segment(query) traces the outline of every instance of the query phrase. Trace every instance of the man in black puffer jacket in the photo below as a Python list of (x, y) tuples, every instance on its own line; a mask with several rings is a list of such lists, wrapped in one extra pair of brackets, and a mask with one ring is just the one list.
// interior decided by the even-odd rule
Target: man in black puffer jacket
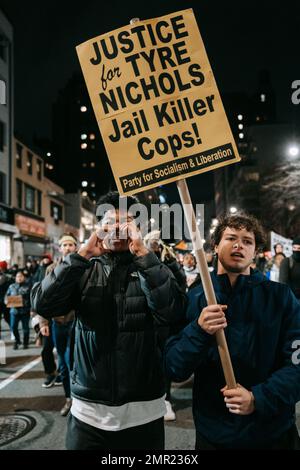
[[(164, 449), (164, 428), (163, 417), (166, 411), (164, 401), (164, 375), (157, 333), (157, 325), (180, 323), (183, 319), (186, 298), (170, 270), (152, 253), (145, 247), (131, 212), (123, 209), (118, 193), (109, 193), (98, 201), (102, 212), (100, 231), (93, 233), (87, 243), (75, 254), (68, 255), (60, 265), (40, 283), (36, 284), (33, 289), (32, 299), (35, 310), (45, 317), (60, 315), (75, 309), (76, 317), (74, 362), (71, 378), (71, 388), (73, 400), (68, 426), (67, 448), (72, 450), (107, 449)], [(135, 198), (127, 197), (127, 208), (137, 203)]]

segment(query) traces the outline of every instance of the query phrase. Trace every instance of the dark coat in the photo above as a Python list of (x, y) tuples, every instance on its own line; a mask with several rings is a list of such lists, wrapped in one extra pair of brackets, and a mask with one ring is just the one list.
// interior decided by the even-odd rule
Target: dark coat
[(185, 295), (180, 289), (174, 277), (168, 268), (160, 262), (154, 254), (150, 253), (142, 257), (134, 257), (127, 252), (121, 255), (103, 256), (89, 261), (77, 254), (71, 254), (40, 283), (34, 286), (32, 296), (33, 308), (46, 318), (61, 315), (75, 309), (76, 318), (74, 362), (72, 374), (72, 395), (80, 399), (111, 405), (121, 405), (128, 402), (153, 400), (164, 395), (164, 376), (156, 326), (181, 321), (184, 314), (185, 302)]

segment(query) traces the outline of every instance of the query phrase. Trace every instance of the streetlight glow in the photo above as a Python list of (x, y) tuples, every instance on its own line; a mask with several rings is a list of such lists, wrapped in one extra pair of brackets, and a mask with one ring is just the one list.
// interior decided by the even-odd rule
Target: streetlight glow
[(288, 154), (293, 157), (294, 157), (298, 156), (299, 152), (299, 147), (295, 145), (291, 145), (288, 149)]

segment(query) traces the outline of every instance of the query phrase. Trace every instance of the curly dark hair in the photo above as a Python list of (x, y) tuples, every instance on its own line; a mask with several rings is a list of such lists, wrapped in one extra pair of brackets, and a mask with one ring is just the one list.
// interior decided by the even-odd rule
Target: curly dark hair
[(223, 233), (227, 227), (233, 228), (237, 230), (244, 229), (248, 231), (253, 233), (255, 237), (255, 244), (257, 249), (265, 245), (266, 241), (264, 230), (258, 219), (250, 214), (244, 213), (240, 213), (235, 215), (227, 214), (220, 218), (215, 230), (212, 236), (212, 245), (213, 247), (219, 244), (222, 237)]
[(96, 217), (99, 222), (103, 217), (104, 215), (104, 211), (99, 211), (100, 206), (104, 207), (105, 205), (109, 205), (115, 208), (115, 209), (119, 209), (120, 205), (120, 201), (122, 200), (126, 203), (126, 207), (129, 209), (132, 205), (137, 204), (139, 204), (139, 201), (137, 197), (133, 196), (128, 196), (124, 197), (120, 195), (117, 191), (111, 191), (101, 196), (97, 202)]

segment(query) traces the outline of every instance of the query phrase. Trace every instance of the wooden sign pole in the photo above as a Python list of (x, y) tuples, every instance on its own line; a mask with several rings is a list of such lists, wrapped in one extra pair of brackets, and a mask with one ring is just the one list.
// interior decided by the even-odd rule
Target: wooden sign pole
[[(196, 221), (195, 214), (186, 180), (184, 179), (176, 181), (181, 200), (194, 249), (198, 267), (208, 306), (209, 305), (218, 303), (216, 299), (204, 251), (201, 236)], [(224, 330), (219, 330), (216, 334), (218, 349), (227, 386), (231, 389), (236, 387), (236, 382), (230, 356), (224, 332)]]

